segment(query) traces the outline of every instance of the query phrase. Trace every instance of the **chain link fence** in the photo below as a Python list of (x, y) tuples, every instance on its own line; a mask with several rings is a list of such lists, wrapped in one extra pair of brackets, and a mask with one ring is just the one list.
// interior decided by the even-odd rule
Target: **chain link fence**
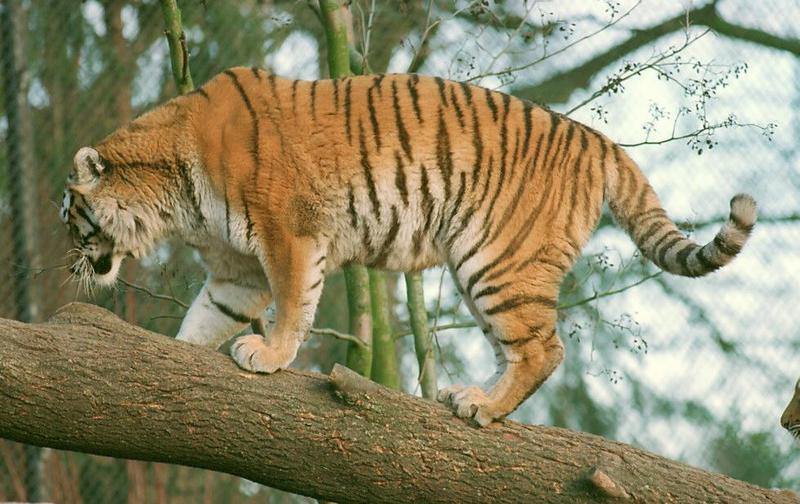
[[(713, 14), (700, 2), (650, 8), (640, 2), (453, 1), (381, 2), (356, 2), (351, 5), (359, 51), (367, 53), (372, 71), (404, 72), (410, 67), (422, 73), (469, 81), (547, 103), (625, 144), (650, 179), (672, 217), (701, 242), (709, 239), (726, 214), (728, 198), (738, 191), (750, 191), (760, 203), (759, 226), (740, 259), (720, 273), (698, 281), (665, 277), (639, 259), (630, 240), (605, 217), (583, 257), (563, 283), (559, 326), (568, 351), (562, 368), (512, 418), (597, 433), (761, 485), (800, 488), (800, 465), (777, 421), (800, 371), (800, 324), (797, 320), (800, 228), (800, 172), (798, 168), (800, 81), (796, 25), (800, 9), (792, 0), (714, 2)], [(0, 5), (2, 87), (0, 121), (0, 275), (0, 317), (38, 322), (73, 300), (90, 301), (109, 308), (129, 322), (173, 336), (186, 306), (203, 283), (203, 271), (193, 251), (170, 241), (141, 262), (127, 261), (120, 286), (88, 296), (69, 277), (65, 255), (71, 244), (57, 213), (73, 154), (175, 93), (160, 7), (156, 0), (94, 0), (66, 2), (4, 0)], [(34, 448), (0, 440), (0, 501), (113, 502), (304, 502), (308, 499), (263, 488), (236, 477), (195, 469)], [(180, 0), (196, 85), (233, 65), (261, 66), (282, 76), (311, 79), (327, 76), (324, 36), (312, 2), (255, 0), (228, 2)], [(435, 333), (441, 383), (481, 381), (494, 371), (489, 349), (475, 330), (443, 328)], [(459, 325), (471, 319), (442, 270), (430, 270), (424, 275), (431, 326)], [(316, 336), (305, 345), (295, 366), (325, 372), (345, 355), (344, 343)], [(336, 274), (328, 280), (316, 325), (347, 331), (342, 279)], [(405, 391), (419, 394), (411, 338), (398, 338)], [(407, 324), (401, 277), (390, 277), (398, 335)], [(703, 33), (720, 18), (743, 29), (725, 34)], [(693, 26), (676, 28), (668, 22), (683, 18), (689, 8)]]

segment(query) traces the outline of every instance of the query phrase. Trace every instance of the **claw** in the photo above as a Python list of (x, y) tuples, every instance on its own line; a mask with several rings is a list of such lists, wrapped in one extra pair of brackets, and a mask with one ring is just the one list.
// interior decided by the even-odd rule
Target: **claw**
[(232, 344), (230, 353), (235, 362), (242, 368), (249, 371), (266, 373), (270, 374), (282, 369), (287, 368), (294, 358), (294, 354), (290, 355), (283, 355), (287, 352), (281, 352), (280, 349), (271, 348), (260, 335), (251, 334), (240, 337)]
[(472, 419), (482, 427), (491, 423), (501, 416), (494, 413), (494, 408), (489, 397), (483, 390), (476, 386), (465, 387), (460, 385), (453, 385), (440, 390), (437, 396), (437, 400), (449, 406), (459, 418), (463, 418)]

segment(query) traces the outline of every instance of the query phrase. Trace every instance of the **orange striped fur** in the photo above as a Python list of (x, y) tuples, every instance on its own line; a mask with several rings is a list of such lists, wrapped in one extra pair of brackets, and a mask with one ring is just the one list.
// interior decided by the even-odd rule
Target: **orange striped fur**
[(446, 263), (469, 308), (495, 350), (499, 373), (484, 387), (448, 387), (439, 396), (461, 416), (474, 418), (481, 426), (508, 414), (537, 389), (562, 360), (563, 348), (555, 329), (559, 282), (573, 264), (598, 221), (604, 200), (647, 258), (671, 273), (697, 277), (725, 265), (740, 251), (755, 222), (755, 202), (742, 194), (732, 199), (730, 217), (711, 243), (700, 247), (687, 239), (667, 216), (643, 174), (622, 149), (592, 129), (559, 114), (505, 94), (470, 85), (415, 75), (385, 75), (314, 81), (284, 80), (257, 69), (235, 68), (222, 73), (197, 90), (151, 111), (77, 156), (69, 189), (79, 193), (114, 246), (114, 265), (126, 254), (143, 255), (160, 237), (176, 233), (202, 252), (210, 276), (183, 324), (178, 338), (208, 344), (232, 335), (275, 298), (278, 320), (266, 341), (257, 336), (242, 337), (232, 346), (233, 357), (245, 369), (269, 372), (288, 366), (311, 324), (325, 273), (351, 262), (406, 272)]

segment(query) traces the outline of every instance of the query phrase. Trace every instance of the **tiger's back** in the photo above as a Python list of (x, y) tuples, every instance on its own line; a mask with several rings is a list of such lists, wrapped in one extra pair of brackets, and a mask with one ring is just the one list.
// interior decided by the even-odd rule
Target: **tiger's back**
[[(728, 263), (739, 252), (755, 221), (755, 202), (741, 194), (731, 202), (731, 217), (712, 242), (702, 247), (686, 239), (669, 219), (640, 170), (620, 148), (589, 127), (519, 99), (466, 84), (413, 75), (370, 76), (318, 81), (294, 81), (277, 78), (257, 69), (236, 68), (224, 72), (198, 90), (157, 109), (97, 146), (98, 158), (108, 164), (120, 163), (113, 155), (137, 133), (174, 145), (155, 149), (162, 154), (171, 149), (168, 167), (184, 197), (184, 220), (175, 231), (200, 248), (211, 237), (262, 264), (266, 281), (247, 287), (276, 296), (278, 321), (269, 344), (252, 337), (233, 347), (234, 358), (245, 368), (270, 372), (288, 365), (296, 352), (294, 341), (310, 327), (325, 272), (350, 262), (407, 272), (446, 262), (470, 310), (495, 350), (498, 368), (488, 393), (477, 387), (449, 387), (441, 396), (461, 416), (474, 418), (482, 425), (509, 413), (542, 383), (560, 361), (564, 350), (555, 332), (555, 309), (560, 280), (575, 261), (599, 218), (604, 199), (647, 258), (672, 273), (697, 277)], [(208, 297), (221, 315), (241, 324), (263, 308), (260, 302), (239, 312), (217, 299), (228, 296), (232, 304), (243, 304), (233, 293), (242, 281), (228, 279), (230, 266), (209, 265)], [(178, 337), (203, 341), (195, 335), (213, 314), (193, 304)], [(169, 123), (169, 116), (181, 124), (170, 129), (177, 137), (159, 138), (158, 128), (135, 127), (137, 123)], [(237, 324), (214, 330), (229, 333)]]

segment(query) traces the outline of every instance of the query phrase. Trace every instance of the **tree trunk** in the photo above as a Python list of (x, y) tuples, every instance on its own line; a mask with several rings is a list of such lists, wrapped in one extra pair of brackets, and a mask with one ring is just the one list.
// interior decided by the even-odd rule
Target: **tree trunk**
[(0, 436), (27, 443), (112, 456), (183, 464), (223, 471), (278, 488), (336, 502), (580, 502), (612, 497), (639, 502), (799, 502), (791, 492), (768, 490), (671, 461), (626, 445), (587, 434), (508, 421), (478, 430), (440, 405), (381, 387), (340, 366), (329, 376), (290, 370), (267, 376), (243, 372), (225, 355), (168, 338), (128, 324), (106, 310), (77, 302), (61, 309), (48, 323), (32, 324), (0, 319)]

